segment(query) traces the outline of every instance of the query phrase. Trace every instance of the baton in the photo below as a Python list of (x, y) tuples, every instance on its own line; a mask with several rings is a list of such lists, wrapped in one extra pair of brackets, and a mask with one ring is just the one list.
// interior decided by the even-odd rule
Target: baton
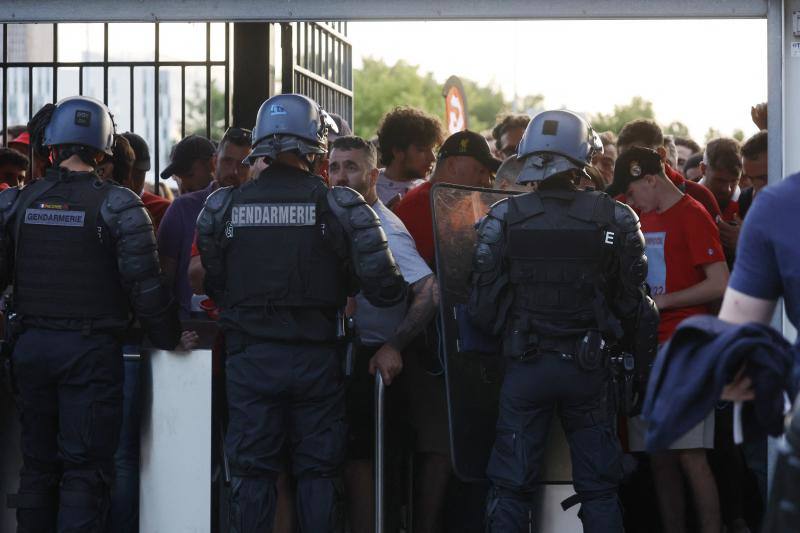
[(374, 394), (376, 419), (375, 428), (374, 480), (375, 500), (375, 522), (374, 533), (384, 533), (384, 391), (385, 389), (380, 370), (375, 372), (375, 390)]

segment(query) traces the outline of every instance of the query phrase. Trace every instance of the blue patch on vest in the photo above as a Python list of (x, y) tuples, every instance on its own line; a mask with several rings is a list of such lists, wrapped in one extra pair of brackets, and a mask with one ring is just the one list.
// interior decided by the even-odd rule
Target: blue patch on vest
[(316, 224), (316, 203), (281, 203), (279, 204), (236, 204), (232, 207), (230, 224), (235, 227), (306, 226), (312, 226)]
[(26, 209), (24, 224), (76, 227), (83, 227), (85, 219), (85, 212), (55, 209), (29, 209)]

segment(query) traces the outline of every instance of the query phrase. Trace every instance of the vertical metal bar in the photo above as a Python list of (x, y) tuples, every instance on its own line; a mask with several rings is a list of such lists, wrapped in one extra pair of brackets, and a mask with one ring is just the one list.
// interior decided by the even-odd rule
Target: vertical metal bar
[(375, 447), (374, 460), (374, 474), (375, 506), (374, 529), (375, 533), (384, 533), (384, 456), (385, 452), (384, 447), (384, 395), (385, 389), (383, 380), (380, 371), (375, 371), (375, 388), (374, 395), (376, 419), (374, 442)]
[(8, 132), (7, 134), (8, 120), (8, 68), (7, 56), (8, 50), (8, 24), (3, 22), (3, 65), (2, 63), (3, 75), (2, 82), (3, 86), (2, 107), (3, 118), (2, 122), (3, 132), (3, 146), (8, 146)]
[(155, 22), (155, 29), (154, 33), (155, 37), (154, 58), (154, 93), (155, 97), (154, 104), (154, 153), (155, 157), (154, 188), (154, 194), (161, 195), (159, 183), (160, 181), (160, 168), (159, 115), (159, 102), (160, 68), (159, 64), (160, 58), (159, 50), (160, 32), (159, 23)]
[(104, 83), (104, 93), (103, 100), (106, 105), (108, 105), (108, 63), (108, 24), (107, 21), (104, 25), (104, 58), (103, 63)]
[(84, 68), (82, 65), (78, 67), (79, 71), (79, 95), (83, 96), (83, 80)]
[(57, 68), (58, 60), (58, 23), (53, 23), (53, 65), (52, 69), (53, 83), (53, 92), (52, 101), (53, 103), (57, 102), (58, 98), (58, 66)]
[(225, 130), (229, 127), (230, 121), (230, 74), (230, 37), (229, 33), (230, 27), (230, 23), (225, 22), (225, 64), (224, 68), (225, 104), (224, 120)]
[(29, 84), (28, 89), (28, 120), (30, 121), (34, 113), (33, 110), (33, 67), (29, 65), (28, 70), (28, 80)]
[(185, 75), (185, 65), (182, 65), (181, 68), (181, 136), (182, 138), (186, 136), (186, 132), (185, 128), (186, 124), (185, 117), (186, 100)]
[(130, 99), (129, 108), (130, 114), (129, 119), (130, 131), (135, 131), (135, 97), (134, 68), (131, 64), (129, 71), (129, 89)]
[[(290, 93), (294, 92), (294, 74), (295, 56), (293, 52), (293, 23), (285, 23), (282, 25), (281, 38), (282, 68), (282, 93)], [(297, 40), (299, 46), (299, 34)]]
[(210, 61), (211, 59), (210, 54), (211, 47), (210, 43), (211, 35), (211, 23), (207, 21), (206, 26), (206, 137), (211, 139), (211, 110), (212, 112), (211, 103), (211, 70)]

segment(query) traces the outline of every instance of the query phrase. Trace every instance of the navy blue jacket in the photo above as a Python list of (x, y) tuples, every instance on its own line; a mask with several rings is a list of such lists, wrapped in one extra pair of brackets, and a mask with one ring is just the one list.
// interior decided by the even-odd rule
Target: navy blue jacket
[(792, 375), (797, 353), (780, 333), (765, 325), (752, 323), (737, 326), (707, 315), (696, 315), (682, 322), (670, 340), (660, 350), (651, 373), (642, 414), (649, 423), (646, 438), (646, 446), (649, 451), (665, 449), (706, 417), (719, 400), (723, 387), (732, 380), (745, 361), (746, 373), (753, 382), (755, 401), (745, 403), (742, 422), (745, 438), (753, 438), (766, 434), (777, 435), (783, 432), (784, 412), (784, 391), (794, 399), (797, 385)]

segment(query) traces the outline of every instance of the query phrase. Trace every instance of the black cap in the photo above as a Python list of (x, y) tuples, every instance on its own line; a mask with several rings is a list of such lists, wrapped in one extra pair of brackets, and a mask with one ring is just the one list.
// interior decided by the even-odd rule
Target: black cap
[(146, 141), (140, 136), (132, 132), (126, 132), (121, 134), (129, 143), (135, 154), (135, 159), (133, 167), (138, 170), (148, 171), (151, 167), (151, 162), (149, 148)]
[(492, 156), (489, 146), (486, 140), (482, 135), (468, 130), (464, 130), (453, 134), (445, 140), (439, 151), (438, 156), (439, 160), (452, 156), (470, 156), (474, 158), (495, 174), (503, 161)]
[(180, 174), (188, 171), (194, 161), (198, 159), (210, 159), (215, 154), (215, 148), (213, 143), (204, 137), (196, 135), (189, 135), (176, 144), (173, 148), (170, 155), (170, 163), (160, 174), (162, 179), (167, 179), (174, 175)]
[(620, 194), (625, 194), (628, 188), (631, 183), (640, 179), (647, 175), (657, 175), (664, 171), (663, 163), (658, 152), (649, 148), (636, 146), (629, 149), (617, 158), (614, 171), (614, 178), (612, 184), (604, 191), (611, 196), (616, 196)]

